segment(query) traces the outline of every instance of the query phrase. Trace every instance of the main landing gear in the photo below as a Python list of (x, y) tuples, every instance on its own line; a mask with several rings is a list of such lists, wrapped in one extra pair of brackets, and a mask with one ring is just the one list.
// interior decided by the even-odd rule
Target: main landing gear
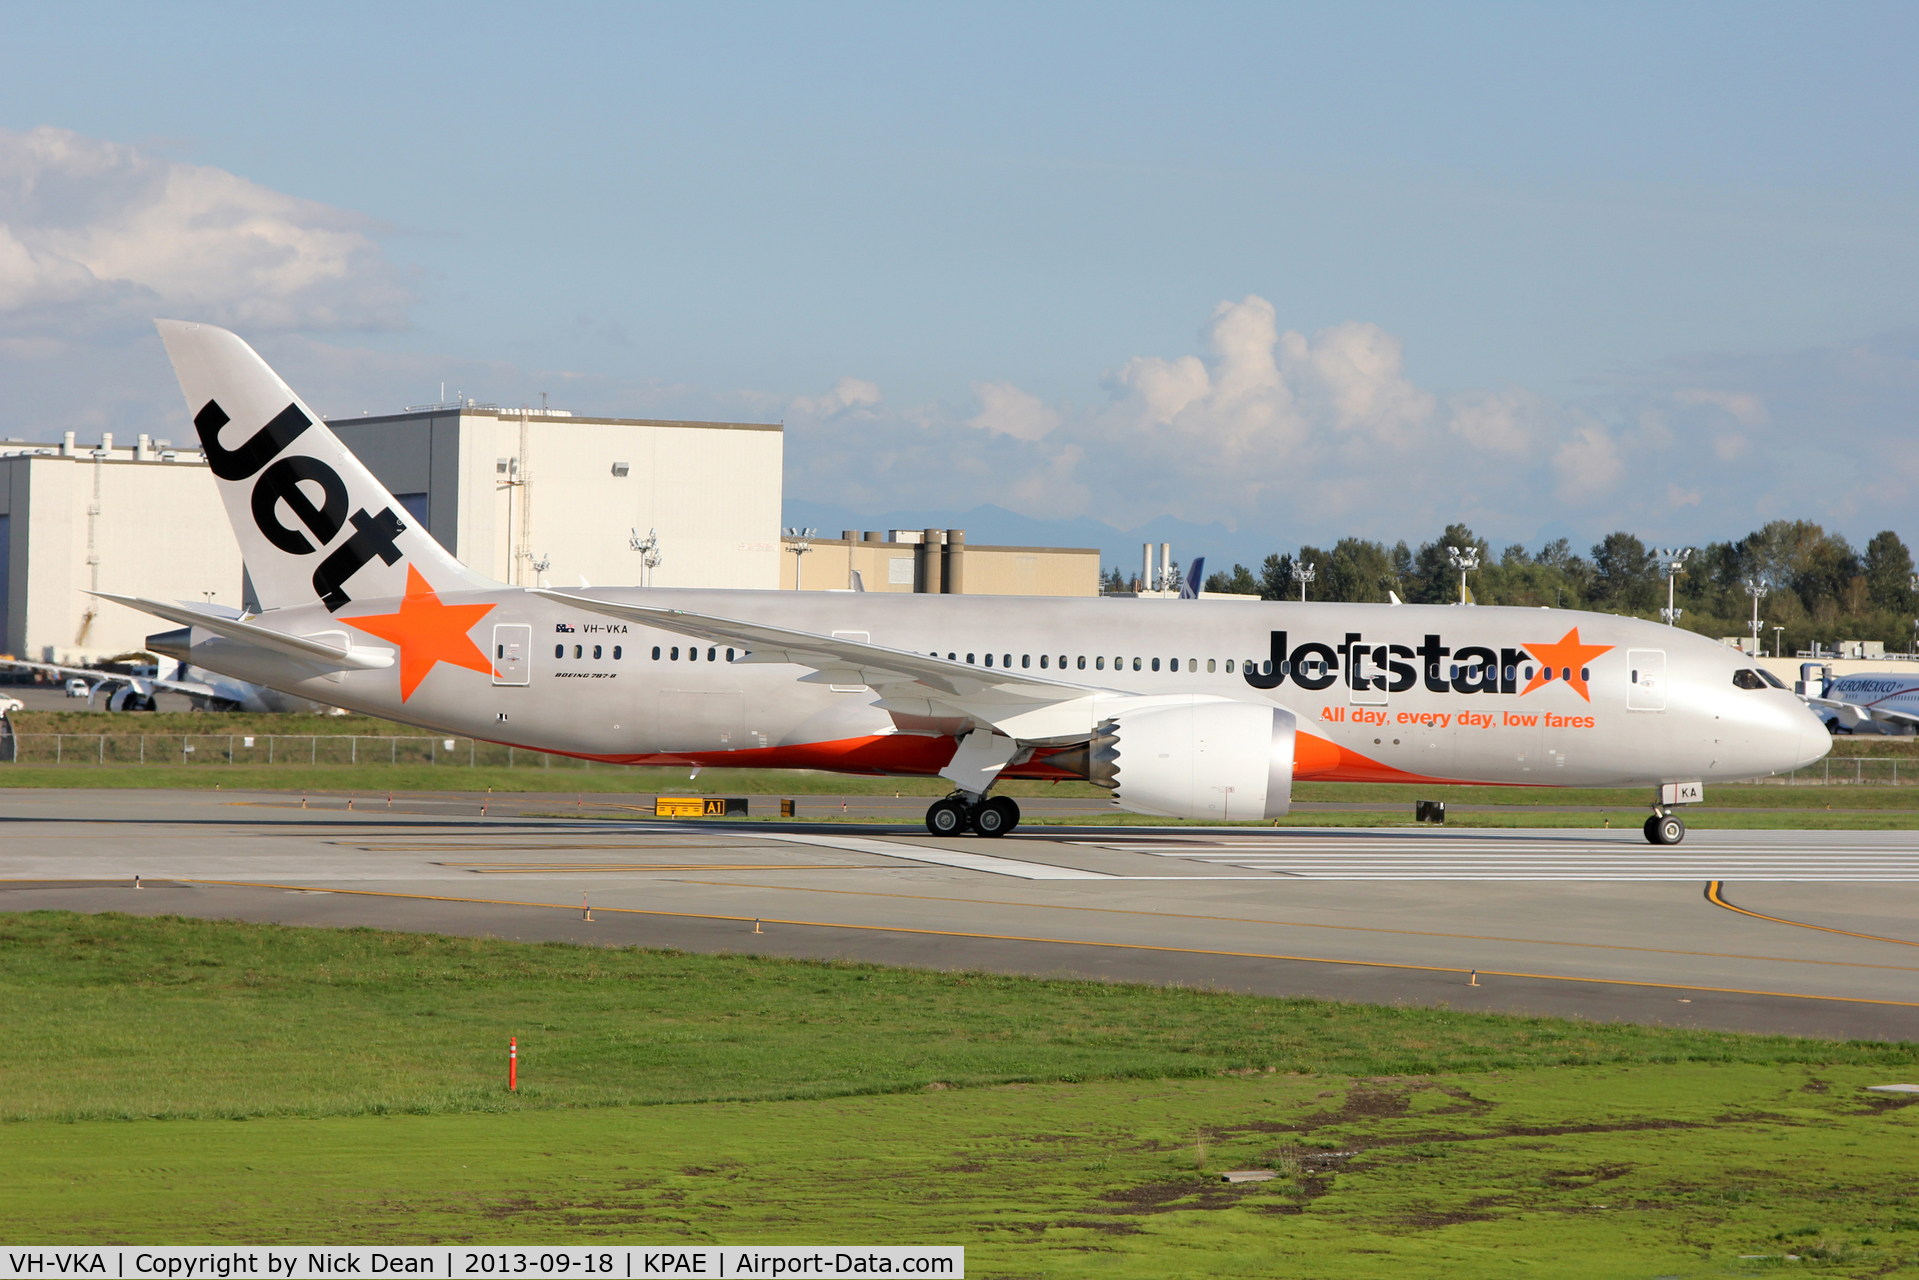
[(1002, 796), (985, 799), (962, 792), (956, 792), (930, 805), (925, 820), (929, 832), (936, 836), (955, 836), (965, 834), (969, 829), (981, 836), (995, 838), (1012, 831), (1020, 820), (1020, 810), (1013, 800)]

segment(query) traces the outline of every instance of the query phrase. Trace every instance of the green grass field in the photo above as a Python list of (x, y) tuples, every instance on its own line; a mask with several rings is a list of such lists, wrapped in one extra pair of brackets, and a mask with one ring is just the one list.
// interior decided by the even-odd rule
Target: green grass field
[[(1864, 1086), (1919, 1077), (1919, 1046), (1825, 1042), (884, 967), (39, 911), (0, 918), (0, 992), (11, 1033), (0, 1116), (0, 1235), (16, 1242), (564, 1241), (966, 1244), (972, 1276), (1721, 1276), (1806, 1268), (1833, 1275), (1919, 1274), (1919, 1112)], [(522, 1091), (503, 1090), (507, 1036), (521, 1038)], [(1224, 1169), (1271, 1170), (1272, 1181), (1224, 1184)]]

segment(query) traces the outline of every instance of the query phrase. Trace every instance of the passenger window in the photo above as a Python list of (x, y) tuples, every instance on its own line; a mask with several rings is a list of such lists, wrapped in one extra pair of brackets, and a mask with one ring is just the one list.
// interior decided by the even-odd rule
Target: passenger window
[[(1187, 667), (1188, 673), (1196, 673), (1198, 668), (1198, 664), (1196, 659), (1187, 659), (1188, 664)], [(1209, 671), (1210, 669), (1210, 661), (1209, 663)]]
[[(735, 660), (735, 650), (730, 647), (726, 651), (726, 661), (730, 663)], [(619, 650), (616, 646), (614, 653), (616, 659), (619, 655)]]
[(699, 657), (699, 651), (697, 646), (689, 646), (687, 650), (687, 661), (698, 661)]
[(583, 646), (579, 645), (574, 645), (574, 659), (580, 659), (583, 655)]
[(1515, 677), (1515, 667), (1508, 665), (1504, 670), (1504, 680), (1509, 683), (1514, 681)]
[(969, 652), (966, 657), (965, 661), (969, 664), (975, 664), (975, 656), (973, 653)]
[[(1132, 668), (1135, 672), (1141, 670), (1141, 659), (1135, 656), (1132, 660)], [(1158, 665), (1155, 661), (1155, 667)]]
[(596, 661), (602, 658), (602, 646), (596, 644), (593, 648), (593, 657)]
[[(1542, 669), (1542, 677), (1543, 681), (1549, 682), (1554, 679), (1554, 668), (1546, 667)], [(1636, 673), (1635, 675), (1635, 683), (1636, 681)]]
[(987, 653), (985, 657), (985, 665), (991, 668), (994, 664), (994, 655)]
[(1588, 667), (1582, 667), (1580, 677), (1582, 681), (1590, 680), (1590, 671)]
[(679, 660), (680, 656), (680, 651), (678, 646), (673, 646), (670, 651), (670, 660)]
[(1041, 669), (1048, 669), (1049, 655), (1042, 654), (1040, 657), (1040, 663)]
[(555, 649), (555, 659), (564, 657), (564, 644), (556, 644)]
[[(949, 661), (956, 660), (956, 655), (952, 652), (948, 652), (947, 658)], [(970, 663), (971, 657), (969, 654), (968, 660)]]
[(707, 651), (706, 657), (709, 662), (713, 661), (717, 661), (717, 647), (710, 647)]
[(1155, 657), (1151, 659), (1150, 667), (1152, 671), (1156, 672), (1160, 670), (1161, 663), (1159, 658)]
[(1086, 659), (1084, 655), (1080, 655), (1077, 659), (1076, 665), (1077, 669), (1082, 670), (1086, 669)]
[(1096, 656), (1095, 661), (1095, 670), (1105, 670), (1105, 658), (1102, 656)]
[(658, 646), (653, 646), (651, 652), (652, 659), (658, 661), (661, 657), (662, 649)]
[(1031, 665), (1031, 655), (1021, 655), (1021, 665), (1022, 669), (1029, 669)]
[(1534, 672), (1534, 668), (1529, 665), (1523, 668), (1525, 678), (1529, 681), (1533, 680)]
[(1233, 674), (1235, 669), (1235, 660), (1228, 659), (1225, 664), (1225, 671), (1229, 674)]
[(1215, 660), (1209, 658), (1207, 661), (1207, 673), (1213, 673), (1216, 671), (1216, 665)]
[(613, 646), (612, 658), (619, 661), (622, 657), (622, 646)]
[[(1571, 680), (1571, 673), (1570, 668), (1561, 668), (1561, 680)], [(1583, 667), (1581, 671), (1585, 670)]]
[[(1262, 674), (1269, 675), (1272, 673), (1272, 661), (1269, 659), (1261, 661)], [(1282, 668), (1286, 665), (1282, 662)]]
[(1012, 666), (1012, 654), (1005, 654), (1003, 657), (1002, 666), (1009, 668)]

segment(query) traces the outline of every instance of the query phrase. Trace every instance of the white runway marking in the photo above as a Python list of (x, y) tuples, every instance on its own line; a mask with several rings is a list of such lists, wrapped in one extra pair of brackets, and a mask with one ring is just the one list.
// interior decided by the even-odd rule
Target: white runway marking
[(1119, 878), (1103, 873), (948, 849), (859, 837), (757, 832), (751, 838), (846, 850), (1032, 880), (1109, 880)]

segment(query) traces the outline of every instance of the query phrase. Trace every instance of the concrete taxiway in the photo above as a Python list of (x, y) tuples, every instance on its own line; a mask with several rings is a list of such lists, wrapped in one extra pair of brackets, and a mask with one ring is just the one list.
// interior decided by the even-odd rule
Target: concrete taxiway
[(1919, 1039), (1919, 842), (1908, 832), (1696, 832), (1675, 848), (1648, 846), (1637, 831), (1030, 826), (1003, 840), (935, 840), (916, 825), (681, 821), (605, 816), (568, 795), (397, 797), (393, 808), (267, 793), (132, 791), (0, 791), (0, 911), (52, 908), (381, 927), (613, 945), (648, 945), (1213, 986), (1224, 989), (1818, 1036)]

